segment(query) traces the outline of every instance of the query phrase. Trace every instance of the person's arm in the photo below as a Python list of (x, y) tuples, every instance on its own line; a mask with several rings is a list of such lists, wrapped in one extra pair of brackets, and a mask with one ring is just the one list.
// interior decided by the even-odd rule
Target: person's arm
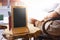
[(37, 25), (38, 27), (38, 24), (41, 24), (45, 21), (50, 18), (59, 17), (60, 15), (56, 12), (54, 11), (50, 13), (41, 21), (35, 19), (31, 19), (31, 23), (35, 26)]
[[(55, 10), (47, 15), (41, 22), (41, 23), (45, 21), (50, 18), (59, 17), (60, 17), (60, 4)], [(35, 20), (37, 19), (34, 19), (34, 23), (33, 22), (31, 19), (32, 23), (32, 25), (33, 23), (35, 26), (36, 22)], [(38, 19), (37, 21), (39, 21)]]
[(42, 20), (46, 20), (50, 18), (60, 17), (60, 13), (59, 15), (56, 11), (54, 11), (50, 13)]
[(50, 13), (49, 12), (49, 16), (48, 14), (44, 19), (52, 18), (56, 17), (60, 17), (60, 5), (58, 5), (54, 11)]

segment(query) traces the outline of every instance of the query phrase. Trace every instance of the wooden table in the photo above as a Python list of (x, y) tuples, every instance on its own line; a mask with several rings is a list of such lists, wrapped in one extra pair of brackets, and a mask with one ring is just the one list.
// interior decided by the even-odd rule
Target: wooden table
[(42, 34), (41, 30), (39, 29), (41, 28), (35, 27), (31, 24), (28, 24), (29, 33), (28, 31), (28, 33), (18, 34), (17, 35), (15, 34), (13, 35), (9, 34), (10, 36), (6, 37), (6, 35), (9, 35), (7, 34), (4, 34), (4, 37), (9, 40), (14, 40), (19, 38), (23, 38), (23, 40), (29, 40), (30, 39), (31, 40), (32, 37), (34, 37), (34, 40), (36, 40), (36, 37), (40, 35), (41, 34)]

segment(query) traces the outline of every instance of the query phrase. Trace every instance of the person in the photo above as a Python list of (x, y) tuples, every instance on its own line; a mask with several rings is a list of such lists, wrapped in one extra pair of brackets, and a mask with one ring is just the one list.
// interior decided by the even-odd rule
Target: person
[[(54, 11), (49, 13), (42, 21), (44, 21), (50, 18), (59, 17), (60, 17), (60, 4)], [(35, 25), (35, 22), (38, 21), (39, 21), (39, 20), (32, 18), (31, 19), (31, 23)]]
[[(38, 20), (33, 18), (31, 20), (31, 24), (33, 24), (35, 26), (41, 26), (38, 24), (41, 24), (45, 21), (50, 18), (60, 17), (60, 4), (54, 11), (50, 13), (41, 21)], [(50, 27), (49, 31), (50, 29), (50, 33), (51, 32), (53, 33), (51, 34), (60, 35), (60, 20), (57, 20), (53, 22), (52, 27)]]

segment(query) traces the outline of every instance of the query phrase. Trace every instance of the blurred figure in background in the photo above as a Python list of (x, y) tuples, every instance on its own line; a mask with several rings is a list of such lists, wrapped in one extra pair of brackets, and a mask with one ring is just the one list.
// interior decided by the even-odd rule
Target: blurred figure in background
[[(37, 27), (40, 27), (41, 26), (42, 28), (41, 24), (50, 18), (54, 18), (59, 17), (60, 19), (60, 4), (54, 11), (49, 13), (49, 15), (48, 15), (41, 21), (37, 20), (32, 18), (31, 20), (31, 24), (32, 24)], [(53, 21), (52, 27), (51, 25), (50, 27), (47, 31), (52, 33), (54, 35), (60, 35), (60, 20), (55, 20), (57, 21)], [(60, 39), (59, 37), (57, 40)]]

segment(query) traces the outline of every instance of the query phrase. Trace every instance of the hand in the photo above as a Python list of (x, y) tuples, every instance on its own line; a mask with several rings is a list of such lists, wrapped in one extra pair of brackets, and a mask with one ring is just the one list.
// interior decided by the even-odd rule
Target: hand
[(31, 18), (31, 22), (30, 23), (37, 27), (40, 26), (41, 26), (41, 24), (45, 21), (43, 20), (41, 21)]
[(33, 18), (31, 18), (30, 23), (34, 25), (35, 25), (35, 23), (37, 20)]

